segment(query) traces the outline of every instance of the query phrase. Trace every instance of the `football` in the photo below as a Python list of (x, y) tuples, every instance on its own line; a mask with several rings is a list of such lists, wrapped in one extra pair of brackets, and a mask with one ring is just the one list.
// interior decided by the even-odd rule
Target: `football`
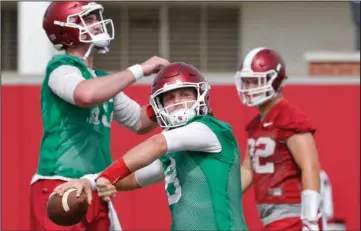
[(82, 192), (80, 196), (76, 198), (76, 189), (70, 189), (64, 192), (63, 196), (58, 196), (60, 195), (54, 193), (50, 195), (47, 204), (47, 214), (50, 220), (56, 224), (62, 226), (70, 226), (79, 223), (85, 216), (87, 212), (88, 206), (87, 197), (85, 193), (86, 192)]

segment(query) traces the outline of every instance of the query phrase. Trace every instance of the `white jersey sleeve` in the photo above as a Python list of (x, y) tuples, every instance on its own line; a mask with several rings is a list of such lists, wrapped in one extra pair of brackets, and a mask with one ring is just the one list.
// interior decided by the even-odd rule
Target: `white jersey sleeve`
[[(221, 151), (222, 149), (221, 145), (218, 139), (214, 133), (209, 127), (202, 123), (198, 122), (194, 122), (185, 126), (167, 131), (162, 132), (166, 140), (167, 144), (167, 153), (175, 152), (180, 151), (199, 151), (204, 152), (217, 153)], [(135, 172), (135, 176), (137, 181), (140, 186), (144, 187), (151, 184), (164, 180), (164, 170), (162, 164), (160, 160), (157, 160), (149, 165)]]
[[(64, 100), (72, 104), (75, 104), (74, 99), (74, 91), (76, 87), (79, 83), (85, 79), (79, 69), (73, 66), (67, 65), (63, 65), (53, 70), (50, 74), (48, 84), (51, 90), (58, 96)], [(141, 108), (138, 103), (131, 99), (122, 92), (115, 96), (114, 105), (114, 120), (136, 132), (139, 128), (140, 124), (140, 120)]]
[(140, 124), (141, 108), (139, 104), (130, 98), (122, 92), (119, 93), (119, 94), (115, 96), (114, 107), (114, 120), (115, 120), (126, 127), (129, 128), (134, 131), (138, 131)]
[(74, 91), (76, 87), (81, 81), (85, 80), (85, 79), (79, 69), (73, 66), (67, 65), (62, 65), (52, 71), (49, 76), (48, 85), (53, 92), (55, 94), (62, 99), (68, 102), (68, 103), (75, 104), (74, 101)]
[(167, 144), (167, 153), (182, 151), (196, 151), (213, 153), (217, 153), (223, 150), (217, 137), (213, 131), (209, 127), (202, 123), (198, 122), (194, 122), (182, 127), (171, 130), (162, 132), (166, 140)]
[(136, 171), (135, 174), (136, 179), (138, 183), (141, 187), (143, 187), (162, 181), (164, 178), (164, 172), (162, 164), (160, 160), (157, 160), (155, 161), (149, 165)]

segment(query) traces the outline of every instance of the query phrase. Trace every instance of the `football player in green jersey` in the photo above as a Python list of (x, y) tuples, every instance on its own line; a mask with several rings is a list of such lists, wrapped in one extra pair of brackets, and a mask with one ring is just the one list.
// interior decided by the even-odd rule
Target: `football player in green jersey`
[(103, 170), (112, 163), (110, 149), (110, 127), (112, 119), (138, 133), (148, 132), (157, 126), (156, 120), (152, 121), (152, 112), (151, 107), (142, 107), (121, 91), (143, 76), (148, 76), (159, 71), (162, 66), (169, 64), (167, 60), (157, 57), (151, 58), (140, 65), (134, 65), (126, 70), (111, 74), (95, 68), (93, 64), (93, 54), (97, 52), (106, 53), (110, 42), (114, 37), (113, 24), (111, 19), (103, 19), (102, 13), (104, 9), (102, 5), (93, 2), (79, 1), (66, 2), (62, 1), (53, 1), (49, 6), (43, 17), (43, 27), (52, 44), (59, 50), (65, 50), (66, 54), (54, 56), (47, 66), (41, 90), (41, 107), (43, 126), (43, 135), (40, 148), (40, 156), (37, 170), (31, 182), (31, 229), (36, 230), (109, 230), (110, 224), (107, 205), (96, 196), (89, 210), (88, 220), (71, 227), (60, 227), (51, 222), (46, 214), (46, 205), (49, 195), (56, 186), (70, 179), (78, 178), (86, 174), (97, 173)]
[(170, 210), (172, 215), (172, 230), (247, 230), (241, 204), (242, 196), (240, 173), (240, 151), (231, 128), (228, 124), (217, 119), (209, 114), (209, 96), (210, 86), (200, 72), (195, 68), (184, 63), (172, 63), (161, 70), (153, 82), (150, 100), (160, 126), (165, 129), (162, 133), (155, 135), (133, 148), (122, 157), (101, 173), (95, 182), (96, 176), (88, 176), (84, 179), (76, 180), (58, 186), (54, 191), (60, 195), (69, 188), (77, 188), (79, 195), (82, 190), (89, 191), (96, 188), (100, 197), (106, 201), (119, 190), (129, 190), (146, 186), (164, 180)]

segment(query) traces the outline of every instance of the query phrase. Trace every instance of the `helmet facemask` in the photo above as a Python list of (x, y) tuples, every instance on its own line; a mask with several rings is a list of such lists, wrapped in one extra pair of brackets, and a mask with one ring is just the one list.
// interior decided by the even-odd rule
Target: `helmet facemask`
[[(278, 72), (274, 70), (271, 70), (266, 72), (260, 72), (240, 71), (236, 73), (235, 78), (236, 85), (239, 96), (243, 104), (249, 107), (258, 106), (262, 104), (272, 98), (279, 94), (277, 90), (276, 92), (272, 85), (278, 74)], [(251, 88), (249, 82), (251, 82), (253, 86)]]
[[(190, 120), (196, 116), (200, 115), (204, 115), (208, 113), (208, 107), (207, 103), (208, 97), (208, 93), (210, 88), (207, 82), (201, 82), (199, 83), (177, 83), (166, 86), (159, 90), (154, 93), (151, 97), (150, 102), (156, 115), (160, 127), (167, 129), (178, 127), (185, 125)], [(173, 104), (164, 107), (163, 102), (163, 94), (170, 91), (175, 90), (181, 88), (191, 88), (195, 90), (196, 95), (195, 99), (186, 100)]]

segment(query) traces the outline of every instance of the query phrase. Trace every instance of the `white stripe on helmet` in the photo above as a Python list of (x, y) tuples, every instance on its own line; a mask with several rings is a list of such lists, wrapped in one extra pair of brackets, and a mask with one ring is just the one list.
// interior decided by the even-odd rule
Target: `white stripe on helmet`
[(251, 73), (252, 69), (251, 68), (252, 62), (255, 56), (261, 51), (268, 48), (264, 47), (257, 47), (259, 48), (255, 48), (248, 53), (245, 58), (243, 64), (242, 71), (250, 71)]

